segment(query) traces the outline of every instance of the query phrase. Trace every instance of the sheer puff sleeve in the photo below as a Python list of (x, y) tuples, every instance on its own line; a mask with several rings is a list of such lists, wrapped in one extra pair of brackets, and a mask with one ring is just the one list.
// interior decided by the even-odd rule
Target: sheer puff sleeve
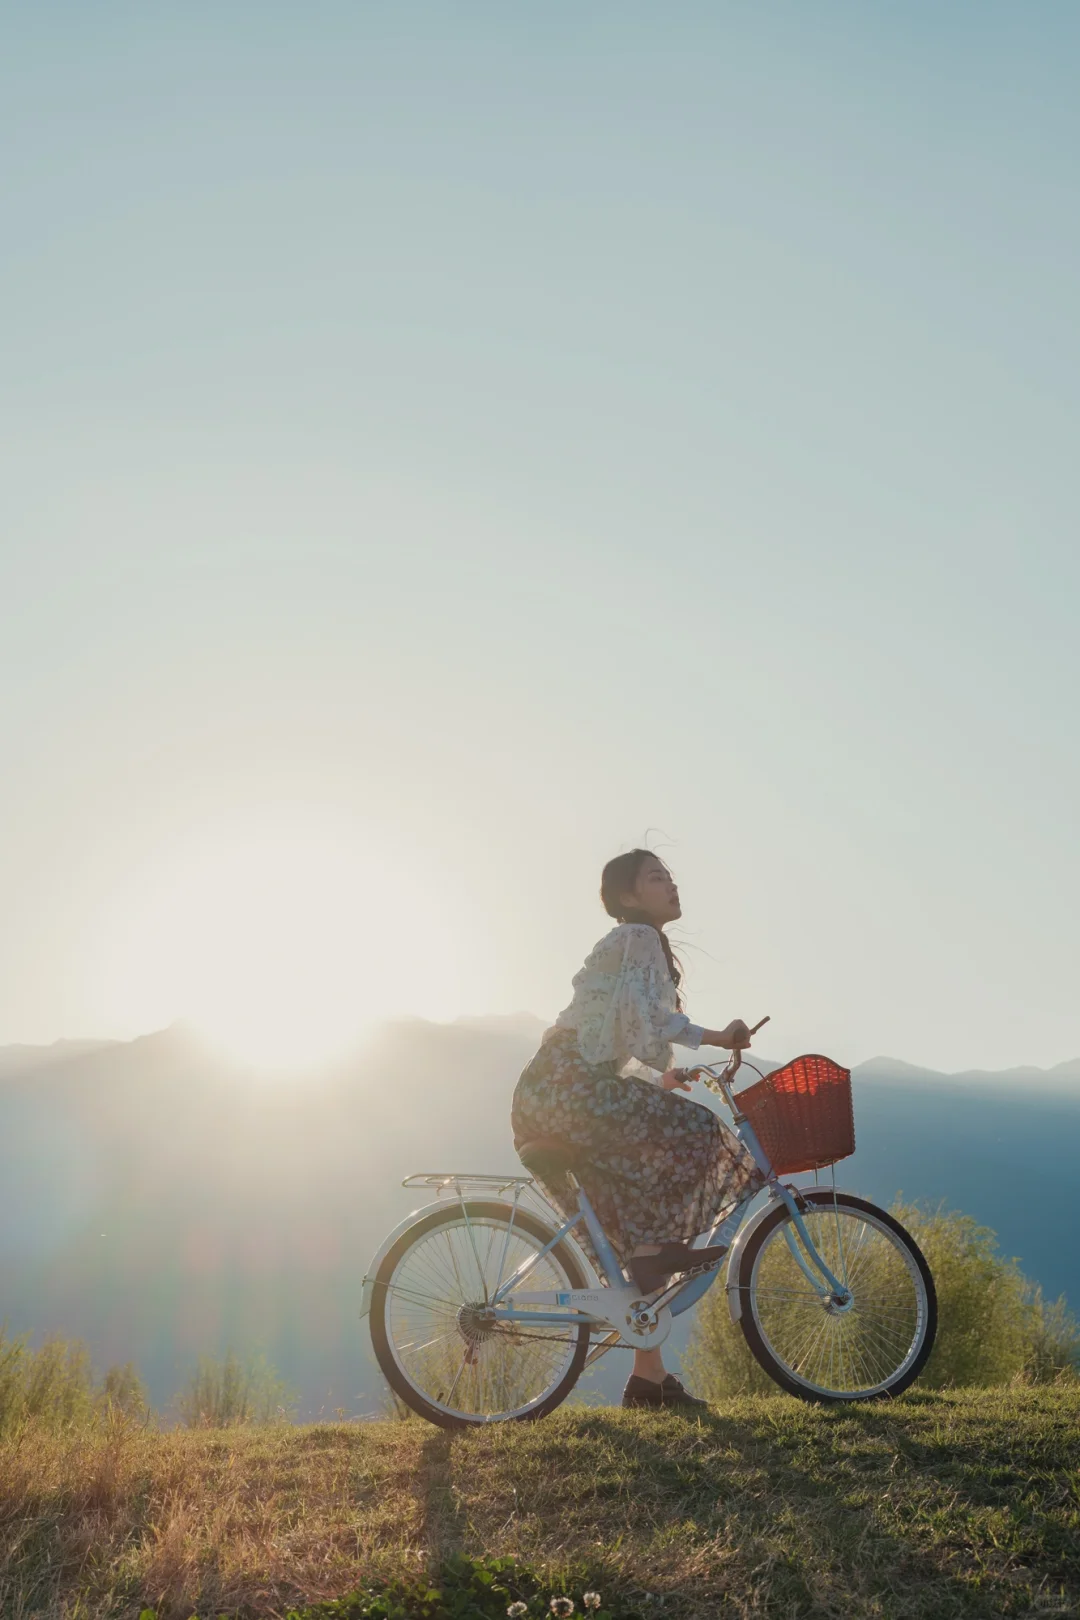
[(654, 1080), (671, 1066), (671, 1042), (695, 1048), (700, 1044), (703, 1030), (677, 1009), (675, 990), (657, 931), (648, 925), (624, 924), (611, 931), (595, 948), (575, 982), (574, 1019), (582, 1056), (588, 1064), (616, 1063), (622, 1072)]

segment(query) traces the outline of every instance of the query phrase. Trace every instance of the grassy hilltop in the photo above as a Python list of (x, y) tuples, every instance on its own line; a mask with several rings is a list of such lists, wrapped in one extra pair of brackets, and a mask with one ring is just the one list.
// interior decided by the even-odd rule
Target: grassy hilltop
[(164, 1616), (279, 1616), (293, 1606), (342, 1595), (364, 1580), (434, 1569), (455, 1552), (516, 1555), (557, 1586), (566, 1578), (650, 1615), (904, 1620), (1080, 1614), (1080, 1391), (1015, 1388), (908, 1396), (891, 1405), (822, 1410), (785, 1399), (748, 1398), (724, 1404), (703, 1421), (598, 1409), (568, 1409), (540, 1423), (451, 1436), (418, 1422), (162, 1432), (129, 1424), (91, 1426), (53, 1435), (30, 1428), (0, 1443), (0, 1613), (15, 1616), (136, 1616), (145, 1604)]

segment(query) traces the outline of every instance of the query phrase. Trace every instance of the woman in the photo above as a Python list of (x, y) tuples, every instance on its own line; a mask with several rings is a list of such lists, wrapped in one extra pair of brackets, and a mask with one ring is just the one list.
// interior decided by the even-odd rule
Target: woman
[[(719, 1213), (763, 1181), (750, 1155), (710, 1109), (672, 1094), (691, 1089), (681, 1070), (671, 1068), (671, 1043), (741, 1048), (749, 1046), (749, 1027), (738, 1018), (719, 1030), (693, 1025), (680, 1006), (680, 969), (663, 929), (681, 915), (678, 889), (663, 861), (639, 848), (608, 862), (602, 873), (600, 898), (616, 925), (594, 948), (573, 981), (574, 998), (544, 1035), (540, 1049), (522, 1073), (514, 1095), (512, 1121), (517, 1146), (541, 1136), (558, 1136), (584, 1149), (585, 1164), (575, 1172), (618, 1256), (644, 1294), (661, 1288), (672, 1275), (724, 1255), (723, 1247), (691, 1249), (692, 1239), (712, 1226)], [(660, 1350), (636, 1350), (633, 1372), (623, 1393), (623, 1406), (705, 1406), (664, 1369)], [(559, 1208), (565, 1204), (565, 1189), (544, 1185), (544, 1191)]]

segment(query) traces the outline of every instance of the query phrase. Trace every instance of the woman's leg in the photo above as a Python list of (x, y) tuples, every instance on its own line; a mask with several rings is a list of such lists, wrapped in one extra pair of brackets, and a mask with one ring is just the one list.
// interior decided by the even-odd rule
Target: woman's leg
[(642, 1378), (659, 1385), (668, 1374), (663, 1362), (662, 1353), (659, 1349), (635, 1349), (632, 1376)]
[(670, 1243), (688, 1244), (711, 1227), (720, 1211), (733, 1203), (761, 1177), (746, 1150), (711, 1110), (632, 1077), (597, 1078), (585, 1103), (580, 1126), (586, 1161), (579, 1177), (607, 1235), (622, 1258), (644, 1258)]

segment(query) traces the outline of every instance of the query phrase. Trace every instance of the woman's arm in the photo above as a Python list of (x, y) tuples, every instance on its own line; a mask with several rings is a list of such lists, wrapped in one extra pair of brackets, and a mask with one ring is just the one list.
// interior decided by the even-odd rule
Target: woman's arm
[[(670, 1047), (673, 1042), (695, 1049), (704, 1032), (701, 1026), (692, 1024), (687, 1014), (673, 1010), (675, 994), (657, 930), (648, 925), (631, 924), (619, 928), (624, 953), (620, 973), (611, 999), (610, 1014), (619, 1049), (627, 1054), (635, 1072), (660, 1084), (665, 1065), (670, 1062)], [(620, 1072), (630, 1072), (627, 1065)]]
[(692, 1023), (688, 1015), (682, 1012), (675, 1012), (669, 1016), (662, 1030), (663, 1038), (670, 1043), (675, 1043), (690, 1049), (697, 1049), (702, 1043), (706, 1032), (703, 1027)]
[(692, 1024), (685, 1013), (670, 1011), (671, 980), (656, 930), (643, 925), (631, 925), (617, 931), (622, 934), (623, 958), (604, 1021), (621, 1050), (629, 1052), (637, 1063), (651, 1069), (655, 1081), (672, 1090), (667, 1074), (660, 1073), (673, 1041), (693, 1049), (702, 1044), (731, 1048), (748, 1046), (751, 1032), (742, 1020), (733, 1020), (724, 1030), (715, 1030)]
[[(751, 1030), (743, 1021), (736, 1018), (723, 1030), (703, 1029), (700, 1044), (723, 1047), (730, 1050), (742, 1049), (750, 1045)], [(686, 1071), (680, 1068), (672, 1068), (660, 1077), (659, 1083), (664, 1090), (678, 1090), (688, 1091), (692, 1088), (690, 1082), (686, 1077)]]
[(735, 1018), (723, 1030), (703, 1029), (700, 1045), (721, 1047), (730, 1050), (743, 1049), (750, 1046), (751, 1032), (745, 1021)]

